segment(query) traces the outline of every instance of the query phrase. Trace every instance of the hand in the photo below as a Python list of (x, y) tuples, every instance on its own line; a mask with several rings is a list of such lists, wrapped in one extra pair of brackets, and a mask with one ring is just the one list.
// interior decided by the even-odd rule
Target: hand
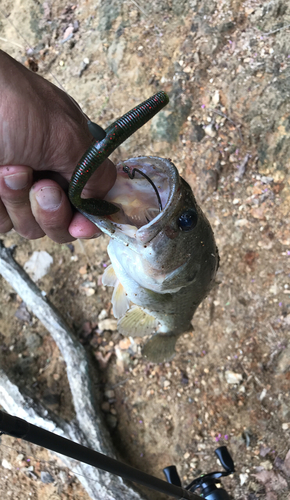
[[(71, 241), (76, 238), (89, 238), (100, 233), (96, 226), (79, 213), (74, 213), (66, 194), (65, 189), (78, 161), (92, 142), (85, 118), (78, 108), (66, 94), (49, 82), (24, 67), (5, 53), (0, 50), (0, 233), (6, 233), (13, 228), (21, 235), (29, 239), (40, 238), (46, 234), (53, 240), (60, 243)], [(89, 197), (103, 198), (113, 185), (116, 178), (116, 170), (111, 160), (106, 160), (93, 175), (84, 190), (82, 196)]]

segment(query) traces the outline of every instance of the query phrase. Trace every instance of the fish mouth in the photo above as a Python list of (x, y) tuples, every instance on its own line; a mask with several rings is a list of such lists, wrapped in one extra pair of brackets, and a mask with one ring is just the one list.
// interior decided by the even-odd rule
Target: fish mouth
[(95, 216), (81, 212), (93, 222), (104, 232), (113, 238), (120, 239), (126, 244), (131, 246), (137, 240), (143, 243), (151, 241), (160, 231), (169, 218), (173, 209), (181, 195), (180, 190), (180, 178), (177, 170), (171, 160), (157, 157), (135, 157), (119, 163), (116, 167), (117, 171), (117, 179), (112, 189), (107, 193), (105, 200), (116, 205), (120, 210), (111, 216)]

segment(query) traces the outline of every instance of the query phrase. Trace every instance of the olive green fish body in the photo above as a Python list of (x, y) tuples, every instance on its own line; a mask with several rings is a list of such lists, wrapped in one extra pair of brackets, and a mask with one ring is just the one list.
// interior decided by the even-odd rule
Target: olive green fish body
[[(154, 157), (138, 157), (117, 165), (117, 180), (113, 188), (105, 198), (109, 203), (113, 203), (120, 209), (117, 213), (107, 217), (84, 214), (103, 231), (111, 236), (108, 251), (112, 264), (104, 273), (103, 284), (114, 287), (112, 301), (114, 314), (118, 319), (118, 328), (121, 333), (128, 336), (150, 336), (142, 351), (152, 362), (162, 362), (172, 357), (177, 338), (183, 333), (192, 329), (191, 322), (194, 312), (213, 286), (219, 260), (218, 253), (211, 226), (196, 201), (189, 185), (180, 177), (176, 168), (170, 160)], [(159, 192), (162, 205), (161, 211), (154, 191), (148, 181), (140, 175), (131, 180), (124, 171), (124, 165), (130, 170), (137, 168), (144, 173), (153, 181)]]

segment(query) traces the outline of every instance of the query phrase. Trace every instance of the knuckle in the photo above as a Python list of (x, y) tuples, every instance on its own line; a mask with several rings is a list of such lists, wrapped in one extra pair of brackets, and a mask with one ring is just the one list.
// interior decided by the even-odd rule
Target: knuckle
[(29, 240), (33, 240), (37, 239), (42, 238), (45, 234), (41, 228), (39, 227), (35, 227), (35, 225), (32, 229), (32, 227), (25, 228), (27, 229), (22, 229), (17, 231), (22, 237)]

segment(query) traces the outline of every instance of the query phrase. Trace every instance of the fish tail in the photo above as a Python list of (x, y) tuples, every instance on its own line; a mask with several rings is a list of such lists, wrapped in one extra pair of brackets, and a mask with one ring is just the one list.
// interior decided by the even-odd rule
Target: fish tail
[(145, 344), (142, 350), (142, 354), (150, 361), (154, 363), (161, 363), (172, 359), (176, 353), (175, 348), (176, 342), (180, 334), (169, 332), (164, 334), (158, 333), (151, 337)]

